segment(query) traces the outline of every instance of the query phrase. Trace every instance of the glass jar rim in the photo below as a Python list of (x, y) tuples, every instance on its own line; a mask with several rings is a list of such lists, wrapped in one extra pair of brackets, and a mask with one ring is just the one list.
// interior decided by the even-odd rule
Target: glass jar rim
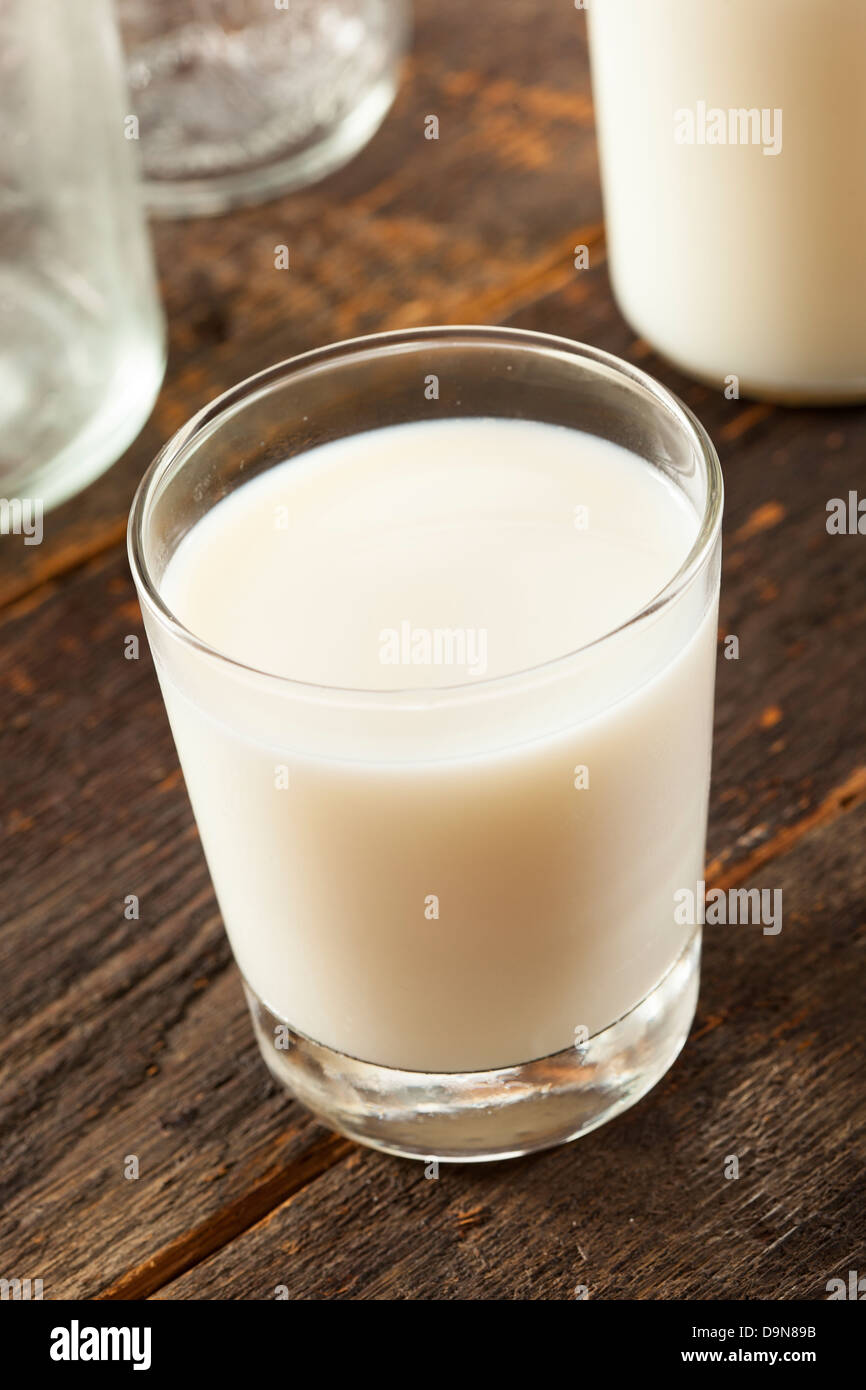
[[(422, 705), (449, 696), (490, 694), (527, 678), (552, 677), (582, 654), (601, 647), (654, 613), (669, 607), (701, 572), (714, 549), (721, 528), (724, 492), (721, 467), (714, 445), (698, 418), (676, 395), (639, 368), (613, 354), (569, 338), (518, 328), (478, 325), (442, 325), (384, 332), (338, 341), (283, 360), (247, 378), (217, 396), (171, 436), (144, 473), (133, 499), (127, 526), (128, 558), (138, 593), (160, 625), (183, 644), (218, 663), (302, 696), (346, 698), (375, 705), (391, 703)], [(360, 360), (425, 344), (510, 346), (556, 357), (574, 358), (621, 377), (647, 392), (689, 438), (707, 474), (707, 494), (698, 531), (688, 555), (666, 584), (628, 619), (586, 643), (531, 666), (493, 676), (445, 685), (378, 689), (335, 686), (277, 674), (240, 661), (205, 641), (183, 624), (164, 601), (146, 560), (144, 530), (150, 506), (164, 477), (173, 467), (182, 468), (186, 451), (222, 419), (291, 378), (353, 359)]]

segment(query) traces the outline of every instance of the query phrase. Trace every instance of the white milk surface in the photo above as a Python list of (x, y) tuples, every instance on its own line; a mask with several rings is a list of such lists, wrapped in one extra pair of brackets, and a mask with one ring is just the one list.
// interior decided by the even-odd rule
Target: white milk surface
[[(629, 620), (673, 577), (694, 544), (699, 522), (690, 504), (659, 472), (618, 446), (561, 427), (522, 421), (464, 419), (393, 426), (320, 447), (269, 470), (224, 499), (183, 539), (162, 580), (162, 597), (188, 630), (234, 660), (286, 681), (239, 672), (181, 647), (156, 649), (159, 673), (198, 825), (233, 949), (248, 983), (276, 1014), (316, 1041), (371, 1062), (417, 1070), (475, 1070), (525, 1061), (569, 1047), (578, 1028), (595, 1033), (628, 1012), (656, 985), (684, 947), (691, 929), (673, 923), (673, 892), (695, 884), (703, 872), (715, 643), (715, 612), (693, 603), (542, 673), (505, 683), (495, 679), (560, 658)], [(305, 689), (290, 681), (368, 692), (357, 697)]]

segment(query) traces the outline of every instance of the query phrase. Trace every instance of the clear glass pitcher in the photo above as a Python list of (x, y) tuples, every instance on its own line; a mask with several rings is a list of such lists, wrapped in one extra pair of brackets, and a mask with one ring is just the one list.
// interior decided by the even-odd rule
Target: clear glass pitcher
[(148, 203), (159, 213), (170, 215), (216, 213), (241, 203), (255, 202), (318, 180), (353, 157), (375, 133), (394, 99), (409, 26), (408, 0), (120, 0), (119, 13), (128, 54), (131, 95), (141, 122), (141, 145)]
[(152, 407), (165, 366), (164, 328), (137, 181), (136, 147), (125, 90), (122, 58), (111, 0), (4, 0), (0, 8), (0, 116), (5, 134), (0, 146), (0, 496), (54, 505), (70, 496), (106, 469), (135, 437)]

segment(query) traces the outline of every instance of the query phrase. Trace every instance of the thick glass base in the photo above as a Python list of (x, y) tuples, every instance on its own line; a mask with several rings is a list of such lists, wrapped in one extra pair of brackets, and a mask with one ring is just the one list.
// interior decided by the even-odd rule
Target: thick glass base
[(318, 182), (347, 163), (367, 145), (385, 118), (396, 94), (396, 76), (388, 73), (344, 119), (315, 142), (268, 162), (245, 169), (233, 169), (226, 172), (215, 171), (202, 176), (185, 178), (162, 176), (145, 167), (144, 195), (148, 207), (156, 215), (166, 217), (189, 217), (221, 214), (233, 208), (263, 202)]
[(700, 937), (699, 931), (657, 987), (629, 1013), (585, 1043), (542, 1059), (490, 1071), (436, 1074), (397, 1070), (353, 1059), (298, 1034), (245, 986), (259, 1047), (271, 1074), (326, 1124), (360, 1143), (397, 1155), (430, 1161), (479, 1162), (515, 1157), (573, 1140), (611, 1119), (645, 1095), (670, 1067), (685, 1042), (695, 1011), (699, 987)]

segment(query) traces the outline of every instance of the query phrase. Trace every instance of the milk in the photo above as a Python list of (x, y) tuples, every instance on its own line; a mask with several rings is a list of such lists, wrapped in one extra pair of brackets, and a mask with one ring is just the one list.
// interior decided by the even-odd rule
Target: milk
[(589, 13), (593, 81), (611, 274), (619, 305), (635, 329), (684, 370), (724, 386), (735, 375), (743, 391), (792, 400), (866, 398), (866, 83), (866, 5), (860, 0), (728, 0), (723, 4), (678, 0), (593, 0)]
[(699, 519), (682, 492), (660, 472), (619, 446), (563, 427), (518, 420), (460, 419), (393, 426), (326, 444), (269, 469), (219, 502), (179, 543), (159, 586), (169, 608), (196, 637), (232, 661), (150, 635), (172, 727), (223, 917), (244, 979), (275, 1015), (317, 1042), (365, 1061), (426, 1072), (480, 1070), (547, 1056), (619, 1020), (655, 987), (688, 944), (693, 930), (674, 921), (674, 893), (702, 876), (709, 773), (715, 641), (715, 607), (695, 587), (605, 641), (597, 640), (635, 617), (674, 576), (694, 545)]

